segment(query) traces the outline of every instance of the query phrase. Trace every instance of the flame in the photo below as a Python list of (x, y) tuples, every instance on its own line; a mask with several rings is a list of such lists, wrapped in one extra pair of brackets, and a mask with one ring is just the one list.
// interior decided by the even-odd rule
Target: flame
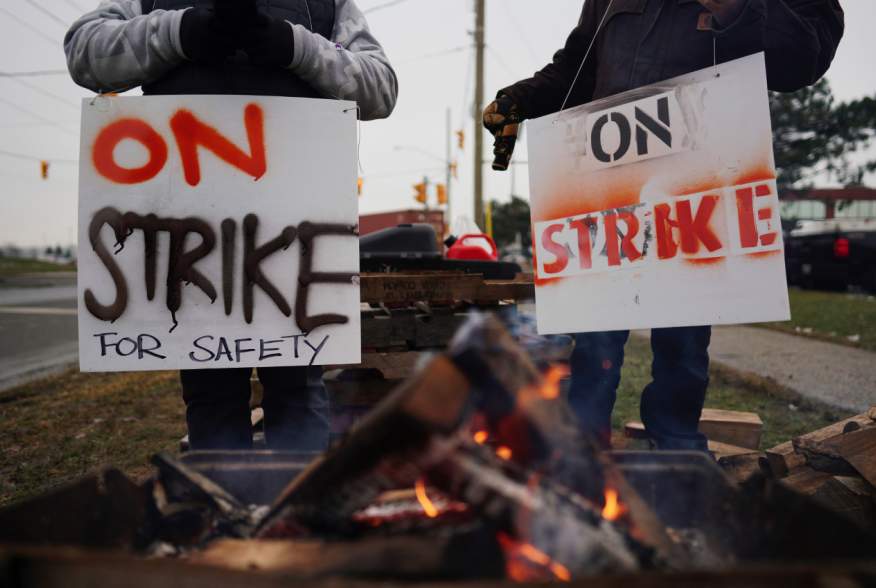
[(624, 512), (624, 509), (619, 500), (619, 495), (617, 491), (613, 489), (605, 489), (605, 504), (601, 513), (603, 518), (610, 521), (617, 521)]
[(504, 534), (499, 534), (498, 538), (507, 556), (508, 565), (507, 572), (510, 579), (516, 582), (530, 582), (539, 578), (533, 574), (534, 571), (518, 559), (523, 559), (550, 572), (555, 579), (564, 582), (570, 582), (572, 578), (570, 571), (563, 565), (555, 561), (549, 556), (532, 545), (516, 541)]
[(427, 494), (424, 480), (421, 478), (415, 482), (415, 488), (416, 496), (426, 515), (430, 518), (436, 518), (439, 514), (438, 510)]
[(503, 460), (507, 461), (511, 459), (513, 454), (512, 450), (506, 446), (501, 446), (496, 449), (496, 455)]
[(481, 445), (485, 444), (489, 437), (488, 432), (482, 430), (474, 433), (473, 439), (477, 444)]
[(562, 365), (556, 364), (551, 366), (543, 378), (539, 391), (540, 396), (545, 399), (552, 400), (559, 398), (560, 394), (560, 382), (569, 375), (569, 367)]

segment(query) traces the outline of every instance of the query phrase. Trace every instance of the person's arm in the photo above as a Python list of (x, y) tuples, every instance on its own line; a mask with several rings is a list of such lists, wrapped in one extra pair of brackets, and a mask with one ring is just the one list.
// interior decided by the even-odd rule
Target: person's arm
[(76, 83), (96, 92), (124, 91), (159, 79), (183, 62), (185, 58), (180, 39), (180, 25), (184, 11), (171, 11), (157, 10), (143, 16), (140, 0), (103, 0), (98, 7), (84, 15), (73, 24), (64, 39), (64, 47), (71, 76)]
[[(498, 96), (506, 95), (514, 102), (522, 119), (537, 118), (560, 110), (564, 100), (568, 94), (583, 59), (594, 38), (599, 22), (603, 15), (597, 6), (600, 3), (596, 0), (587, 0), (578, 24), (568, 37), (564, 47), (555, 54), (551, 63), (531, 77), (499, 91)], [(597, 48), (595, 44), (582, 70), (569, 99), (569, 105), (581, 104), (589, 101), (592, 97)]]
[(838, 0), (737, 0), (742, 6), (741, 12), (726, 28), (719, 24), (715, 29), (718, 51), (723, 60), (739, 57), (759, 51), (765, 51), (769, 89), (776, 91), (791, 92), (813, 84), (825, 74), (833, 59), (844, 31), (844, 14)]
[(366, 19), (353, 0), (336, 0), (336, 19), (331, 41), (312, 32), (302, 25), (293, 25), (294, 50), (293, 59), (289, 69), (324, 95), (335, 98), (356, 101), (360, 109), (360, 116), (364, 121), (388, 117), (394, 109), (398, 92), (397, 78), (381, 46), (370, 31)]

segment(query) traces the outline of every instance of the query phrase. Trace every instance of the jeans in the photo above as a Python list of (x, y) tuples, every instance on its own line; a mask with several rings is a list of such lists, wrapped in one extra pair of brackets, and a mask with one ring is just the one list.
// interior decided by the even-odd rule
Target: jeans
[[(697, 431), (709, 381), (709, 361), (708, 348), (711, 336), (711, 327), (686, 327), (652, 330), (651, 345), (653, 353), (652, 380), (643, 390), (640, 407), (641, 418), (649, 435), (659, 449), (674, 450), (707, 450), (707, 438)], [(610, 446), (611, 418), (624, 359), (624, 347), (629, 337), (629, 331), (586, 333), (576, 335), (576, 346), (572, 356), (572, 376), (569, 394), (569, 402), (578, 419), (583, 431), (595, 437), (606, 447)]]
[[(264, 388), (263, 406), (266, 444), (272, 449), (307, 451), (321, 451), (327, 448), (329, 440), (330, 420), (328, 395), (322, 380), (322, 368), (317, 367), (258, 368), (258, 376)], [(250, 416), (251, 368), (214, 370), (183, 370), (181, 377), (190, 445), (193, 450), (244, 450), (252, 448), (252, 429)]]

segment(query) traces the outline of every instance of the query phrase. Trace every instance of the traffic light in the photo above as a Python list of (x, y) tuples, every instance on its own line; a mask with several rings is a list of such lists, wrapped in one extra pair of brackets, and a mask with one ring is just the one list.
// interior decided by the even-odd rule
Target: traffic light
[(359, 196), (362, 196), (363, 192), (364, 183), (364, 179), (360, 176), (357, 181), (357, 191)]
[(460, 150), (464, 150), (465, 146), (465, 131), (463, 130), (457, 130), (456, 133), (458, 141), (458, 147)]
[(446, 205), (448, 201), (447, 193), (447, 189), (445, 184), (437, 184), (436, 188), (437, 194), (437, 200), (439, 205)]
[(427, 185), (424, 181), (413, 186), (415, 191), (415, 200), (420, 203), (425, 205), (427, 202)]
[(41, 178), (44, 180), (48, 179), (49, 175), (49, 171), (50, 165), (48, 161), (40, 161)]

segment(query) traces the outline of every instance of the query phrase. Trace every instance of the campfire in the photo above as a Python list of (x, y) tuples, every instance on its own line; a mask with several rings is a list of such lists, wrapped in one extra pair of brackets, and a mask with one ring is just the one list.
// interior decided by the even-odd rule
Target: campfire
[[(206, 567), (281, 573), (302, 578), (337, 576), (387, 580), (500, 579), (515, 582), (548, 581), (564, 582), (613, 574), (727, 570), (747, 562), (781, 562), (873, 556), (875, 542), (864, 530), (763, 477), (754, 476), (742, 489), (731, 486), (708, 456), (694, 454), (608, 453), (580, 434), (563, 396), (562, 383), (569, 373), (559, 360), (568, 341), (540, 339), (516, 323), (509, 328), (493, 315), (472, 315), (445, 352), (426, 359), (413, 376), (363, 418), (325, 454), (314, 456), (261, 452), (245, 454), (193, 453), (179, 459), (156, 455), (157, 477), (143, 488), (114, 484), (111, 497), (101, 493), (108, 484), (95, 483), (92, 501), (113, 500), (102, 512), (111, 519), (122, 508), (131, 522), (114, 547), (125, 545), (142, 554)], [(44, 504), (17, 511), (22, 523)]]

